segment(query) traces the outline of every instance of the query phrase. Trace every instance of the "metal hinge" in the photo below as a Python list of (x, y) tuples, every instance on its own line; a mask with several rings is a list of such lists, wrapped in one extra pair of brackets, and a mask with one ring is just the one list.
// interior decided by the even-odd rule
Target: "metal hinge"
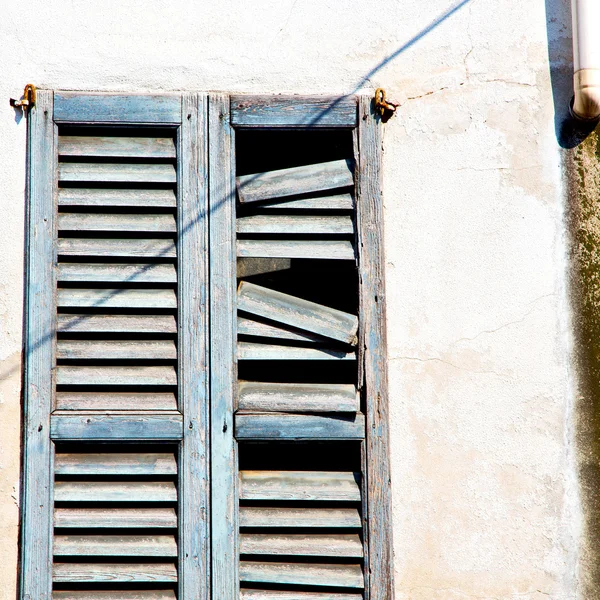
[(17, 100), (12, 98), (11, 97), (9, 101), (11, 106), (17, 108), (21, 108), (26, 115), (30, 109), (35, 105), (36, 99), (36, 87), (32, 84), (27, 84), (24, 89), (23, 96), (21, 100)]
[(394, 114), (399, 104), (397, 104), (387, 101), (386, 96), (386, 91), (382, 88), (377, 88), (374, 99), (374, 104), (375, 110), (379, 115), (383, 123), (386, 123)]

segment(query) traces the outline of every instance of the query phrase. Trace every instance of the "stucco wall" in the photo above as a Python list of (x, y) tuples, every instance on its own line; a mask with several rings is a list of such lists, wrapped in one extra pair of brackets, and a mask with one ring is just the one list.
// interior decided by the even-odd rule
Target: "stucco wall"
[(25, 5), (5, 2), (0, 20), (0, 180), (1, 184), (0, 253), (0, 599), (14, 600), (16, 587), (24, 193), (26, 125), (8, 105), (8, 96), (19, 96), (26, 82), (57, 89), (146, 91), (191, 89), (278, 93), (343, 93), (382, 86), (401, 107), (385, 128), (384, 178), (396, 586), (398, 600), (518, 599), (523, 600), (593, 598), (576, 588), (587, 567), (579, 568), (579, 550), (584, 529), (573, 440), (576, 383), (571, 362), (573, 341), (568, 291), (569, 241), (565, 224), (566, 193), (560, 148), (556, 138), (554, 101), (559, 109), (569, 96), (570, 27), (567, 0), (465, 0), (457, 11), (449, 0), (335, 0), (293, 0), (216, 3), (155, 0), (84, 2), (80, 0), (34, 0)]

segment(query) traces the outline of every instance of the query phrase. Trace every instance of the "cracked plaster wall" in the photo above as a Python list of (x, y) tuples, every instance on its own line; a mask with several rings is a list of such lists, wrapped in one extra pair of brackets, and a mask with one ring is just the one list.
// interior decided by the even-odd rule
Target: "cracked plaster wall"
[[(7, 98), (18, 95), (27, 81), (46, 88), (132, 91), (188, 89), (278, 93), (342, 93), (381, 86), (402, 106), (384, 129), (384, 182), (396, 594), (398, 600), (518, 599), (522, 600), (594, 598), (593, 585), (580, 594), (577, 585), (592, 568), (579, 560), (583, 524), (573, 443), (573, 407), (576, 387), (570, 357), (572, 352), (562, 156), (556, 140), (548, 42), (558, 52), (555, 64), (567, 71), (570, 62), (567, 1), (509, 0), (470, 0), (433, 28), (428, 27), (452, 6), (450, 1), (298, 0), (210, 3), (157, 0), (88, 3), (80, 0), (34, 0), (26, 6), (5, 2), (0, 21), (0, 170), (2, 218), (0, 222), (0, 377), (0, 600), (15, 598), (17, 548), (24, 188), (25, 121), (17, 122)], [(374, 73), (374, 66), (395, 52), (395, 58)]]

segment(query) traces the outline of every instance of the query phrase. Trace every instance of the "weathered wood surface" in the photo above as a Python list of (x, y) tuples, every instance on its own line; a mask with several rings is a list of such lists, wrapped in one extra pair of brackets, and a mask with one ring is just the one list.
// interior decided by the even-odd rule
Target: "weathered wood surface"
[(358, 320), (356, 316), (313, 302), (250, 283), (242, 281), (239, 285), (237, 295), (238, 309), (297, 328), (350, 344), (356, 344), (357, 340)]
[(135, 214), (63, 212), (58, 214), (58, 229), (62, 231), (108, 231), (131, 232), (176, 232), (177, 228), (174, 215), (168, 214)]
[(59, 166), (59, 182), (116, 182), (155, 183), (177, 183), (175, 166), (169, 164), (113, 163), (89, 163), (61, 162)]
[(72, 590), (67, 591), (61, 590), (55, 590), (52, 595), (53, 600), (177, 600), (174, 590), (146, 590), (142, 591), (136, 590), (86, 590), (82, 591)]
[(362, 414), (328, 416), (318, 415), (306, 415), (273, 413), (269, 414), (246, 414), (238, 412), (235, 419), (235, 429), (236, 437), (240, 439), (286, 439), (290, 440), (311, 439), (363, 439), (365, 435), (365, 420)]
[(175, 283), (177, 278), (175, 266), (171, 264), (153, 263), (136, 264), (110, 263), (58, 263), (58, 280), (68, 282), (115, 282), (126, 283), (130, 282), (151, 283)]
[(248, 203), (288, 196), (304, 194), (345, 187), (353, 186), (354, 182), (352, 162), (345, 160), (333, 161), (240, 176), (236, 180), (239, 199), (241, 203)]
[(157, 502), (177, 502), (177, 488), (175, 483), (171, 481), (149, 482), (142, 481), (112, 482), (84, 481), (55, 481), (55, 502), (134, 502), (138, 503)]
[(118, 308), (149, 308), (172, 309), (177, 308), (177, 298), (174, 290), (168, 289), (135, 289), (119, 288), (101, 289), (79, 288), (58, 288), (57, 293), (57, 305), (61, 307)]
[(61, 135), (58, 139), (58, 156), (73, 156), (130, 158), (176, 158), (176, 150), (173, 138), (166, 137), (152, 138), (148, 137), (102, 136), (71, 136)]
[(168, 315), (157, 316), (153, 315), (105, 315), (64, 313), (58, 315), (57, 329), (59, 333), (152, 333), (173, 334), (177, 332), (175, 317)]
[(362, 594), (331, 593), (333, 592), (295, 591), (264, 590), (242, 588), (240, 596), (241, 600), (363, 600)]
[[(133, 582), (177, 582), (177, 570), (174, 563), (150, 563), (146, 564), (112, 563), (85, 563), (76, 562), (72, 563), (54, 563), (53, 568), (53, 581), (57, 583), (110, 583)], [(91, 598), (101, 598), (105, 600), (113, 600), (115, 595), (93, 596)], [(79, 598), (88, 598), (88, 596), (75, 596)], [(68, 598), (63, 595), (58, 598)], [(108, 592), (112, 595), (116, 592)], [(119, 600), (122, 596), (116, 596)], [(175, 596), (170, 596), (173, 600)]]
[(236, 95), (231, 97), (231, 121), (234, 126), (255, 127), (354, 127), (357, 121), (356, 97), (350, 96), (341, 97), (273, 96), (254, 96)]
[(345, 384), (313, 384), (279, 383), (240, 381), (238, 385), (238, 409), (243, 410), (248, 410), (272, 412), (294, 412), (298, 413), (313, 412), (359, 412), (359, 398), (357, 390), (353, 385)]
[(77, 238), (62, 237), (58, 240), (57, 245), (58, 256), (100, 256), (109, 257), (172, 258), (176, 257), (176, 250), (174, 240), (164, 239), (137, 239), (133, 238), (123, 239), (103, 238), (105, 239)]
[(175, 535), (146, 535), (142, 536), (100, 535), (54, 535), (53, 551), (55, 556), (137, 556), (176, 557), (178, 552)]
[(140, 411), (145, 410), (154, 411), (177, 410), (177, 399), (174, 393), (152, 393), (134, 392), (128, 393), (116, 392), (112, 393), (102, 392), (56, 392), (56, 410), (101, 411)]
[(54, 526), (58, 528), (177, 528), (177, 515), (174, 508), (56, 508), (54, 512)]
[(237, 232), (252, 234), (264, 233), (273, 234), (335, 234), (346, 235), (355, 232), (351, 216), (314, 216), (292, 215), (253, 215), (236, 219)]
[(348, 352), (337, 350), (318, 348), (311, 348), (244, 342), (238, 342), (237, 349), (237, 355), (239, 360), (356, 360), (356, 355), (354, 351)]
[(285, 534), (241, 533), (240, 538), (240, 554), (280, 555), (343, 557), (363, 557), (362, 543), (358, 534), (307, 534), (301, 533)]
[(352, 210), (354, 207), (354, 200), (353, 195), (349, 193), (337, 194), (320, 196), (316, 196), (308, 198), (302, 198), (288, 197), (280, 199), (265, 201), (260, 205), (261, 210), (286, 210), (290, 209), (297, 210)]
[(286, 327), (272, 325), (237, 315), (237, 332), (238, 334), (287, 340), (295, 340), (307, 342), (314, 341), (323, 341), (323, 338), (309, 332)]
[(355, 260), (355, 252), (351, 241), (344, 240), (237, 240), (237, 256), (242, 257), (292, 258), (342, 260)]
[(284, 258), (242, 258), (237, 258), (237, 277), (240, 278), (248, 277), (254, 275), (276, 272), (286, 270), (291, 268), (291, 260)]
[(55, 474), (64, 475), (177, 475), (177, 466), (175, 455), (171, 453), (56, 453), (55, 458)]
[(327, 501), (360, 501), (361, 497), (359, 484), (360, 474), (349, 472), (301, 471), (240, 471), (240, 499), (245, 500), (304, 500)]
[(142, 367), (136, 366), (129, 367), (113, 366), (83, 366), (63, 365), (56, 368), (56, 384), (61, 385), (177, 385), (177, 378), (175, 370), (172, 366), (146, 366)]
[(174, 341), (166, 340), (138, 340), (134, 341), (124, 340), (112, 340), (108, 341), (92, 340), (57, 340), (57, 359), (100, 359), (107, 360), (120, 359), (129, 360), (140, 359), (173, 360), (177, 358), (177, 349)]
[[(364, 581), (361, 565), (335, 564), (282, 563), (251, 561), (241, 561), (240, 566), (240, 580), (246, 582), (256, 582), (288, 584), (359, 588), (364, 588)], [(298, 599), (302, 600), (302, 596)]]
[(295, 528), (299, 527), (308, 528), (362, 528), (362, 523), (358, 509), (354, 508), (292, 508), (270, 507), (242, 506), (240, 510), (240, 527), (260, 527), (275, 528), (290, 527)]
[(182, 416), (178, 414), (124, 414), (102, 415), (89, 413), (85, 414), (64, 414), (54, 413), (51, 418), (50, 429), (50, 436), (54, 439), (109, 440), (178, 440), (182, 438), (183, 428)]
[(58, 189), (58, 206), (95, 206), (118, 207), (172, 208), (176, 207), (176, 196), (174, 190), (168, 189), (120, 189), (68, 187)]
[(85, 124), (111, 123), (152, 124), (179, 124), (182, 120), (181, 94), (143, 95), (119, 94), (87, 94), (79, 92), (55, 92), (54, 119), (58, 122), (65, 122)]
[(351, 241), (344, 240), (263, 240), (237, 239), (237, 256), (243, 258), (286, 258), (336, 260), (355, 260), (355, 255), (354, 247)]

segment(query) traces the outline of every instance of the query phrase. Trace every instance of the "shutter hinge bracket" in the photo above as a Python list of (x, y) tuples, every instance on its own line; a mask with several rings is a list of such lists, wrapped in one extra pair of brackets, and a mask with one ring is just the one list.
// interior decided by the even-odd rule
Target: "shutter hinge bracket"
[(11, 106), (15, 108), (21, 108), (25, 116), (31, 108), (35, 105), (36, 101), (36, 87), (32, 84), (27, 84), (24, 89), (23, 95), (21, 100), (17, 100), (12, 98), (11, 97), (9, 101)]
[(398, 104), (393, 103), (386, 100), (386, 91), (382, 88), (377, 88), (375, 92), (374, 103), (375, 111), (380, 117), (382, 122), (385, 123), (394, 115), (397, 108)]

